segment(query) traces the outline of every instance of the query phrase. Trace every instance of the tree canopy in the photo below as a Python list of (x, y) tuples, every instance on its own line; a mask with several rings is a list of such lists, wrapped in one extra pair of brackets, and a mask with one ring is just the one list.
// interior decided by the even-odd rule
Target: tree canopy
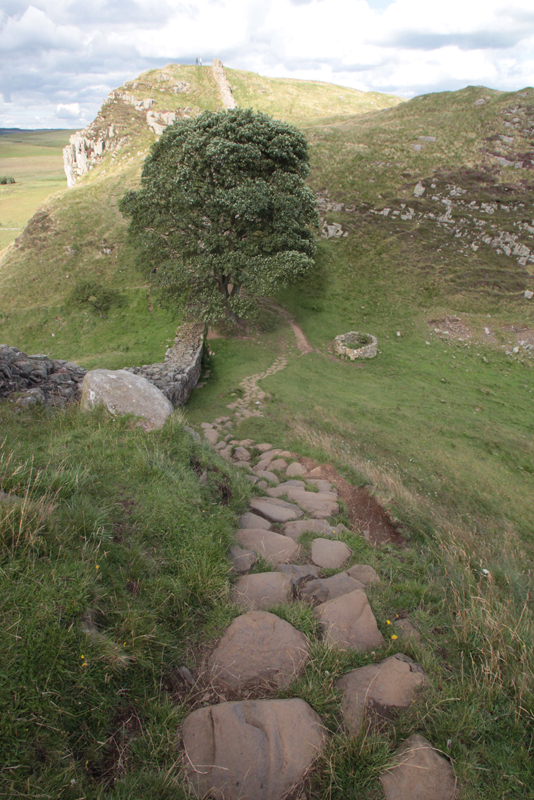
[(140, 190), (126, 193), (120, 203), (120, 210), (131, 218), (129, 233), (143, 268), (163, 290), (165, 297), (185, 303), (188, 312), (205, 321), (215, 321), (226, 316), (233, 320), (250, 316), (259, 297), (267, 296), (304, 275), (313, 266), (316, 249), (314, 229), (318, 221), (314, 194), (304, 184), (310, 168), (306, 137), (294, 127), (250, 110), (233, 109), (225, 112), (204, 112), (194, 119), (178, 122), (167, 128), (152, 148), (143, 168)]

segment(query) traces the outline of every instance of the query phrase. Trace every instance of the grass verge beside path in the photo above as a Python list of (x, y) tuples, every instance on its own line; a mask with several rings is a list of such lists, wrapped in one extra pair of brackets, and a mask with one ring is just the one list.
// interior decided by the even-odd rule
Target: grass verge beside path
[[(21, 499), (21, 503), (0, 503), (0, 608), (2, 639), (0, 650), (1, 696), (0, 796), (72, 798), (180, 797), (175, 733), (184, 709), (172, 698), (181, 686), (176, 667), (194, 661), (193, 649), (205, 639), (219, 634), (229, 620), (227, 548), (233, 537), (236, 515), (245, 509), (251, 486), (204, 445), (196, 445), (180, 424), (179, 413), (161, 431), (148, 434), (134, 427), (130, 418), (114, 418), (102, 411), (84, 415), (77, 410), (18, 412), (6, 403), (0, 404), (0, 487)], [(198, 479), (205, 472), (205, 485)]]

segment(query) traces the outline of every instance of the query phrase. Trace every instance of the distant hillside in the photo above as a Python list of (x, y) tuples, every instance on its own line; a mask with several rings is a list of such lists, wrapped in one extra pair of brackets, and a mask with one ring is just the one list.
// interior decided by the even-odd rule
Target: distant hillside
[[(171, 65), (147, 72), (110, 93), (90, 127), (76, 135), (82, 155), (80, 162), (85, 173), (79, 178), (74, 168), (75, 187), (49, 198), (4, 256), (0, 266), (0, 290), (4, 340), (15, 341), (31, 351), (43, 331), (52, 349), (77, 359), (117, 364), (161, 357), (166, 343), (166, 331), (173, 323), (147, 296), (147, 289), (131, 266), (131, 255), (124, 246), (126, 225), (116, 207), (119, 197), (138, 182), (143, 159), (159, 131), (173, 119), (187, 118), (206, 110), (219, 110), (222, 105), (211, 67)], [(262, 78), (252, 73), (225, 70), (238, 105), (262, 110), (295, 124), (315, 124), (325, 118), (336, 119), (363, 114), (381, 107), (389, 108), (401, 102), (400, 98), (374, 93), (366, 93), (322, 83)], [(111, 285), (123, 294), (121, 308), (115, 311), (118, 329), (111, 345), (107, 333), (96, 339), (85, 329), (94, 327), (93, 320), (70, 309), (65, 301), (75, 280), (90, 276)], [(125, 325), (122, 316), (135, 315), (134, 333)]]

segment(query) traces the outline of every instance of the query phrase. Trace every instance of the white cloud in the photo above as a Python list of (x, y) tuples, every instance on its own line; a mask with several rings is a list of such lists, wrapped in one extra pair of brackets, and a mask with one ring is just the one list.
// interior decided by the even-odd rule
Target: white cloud
[(81, 111), (79, 103), (71, 103), (67, 104), (58, 104), (56, 107), (56, 116), (58, 119), (71, 120), (77, 120), (80, 116)]
[(4, 0), (0, 18), (0, 52), (4, 54), (0, 71), (0, 91), (7, 106), (0, 102), (0, 126), (15, 116), (20, 127), (44, 120), (51, 127), (60, 119), (79, 120), (91, 118), (110, 89), (143, 71), (170, 62), (193, 63), (197, 55), (207, 63), (217, 55), (229, 66), (266, 75), (305, 78), (406, 95), (459, 88), (471, 83), (484, 84), (500, 89), (513, 90), (534, 83), (534, 8), (531, 0), (462, 0), (434, 3), (424, 0), (197, 0), (94, 0), (86, 5), (68, 0), (33, 0), (32, 6), (21, 0)]

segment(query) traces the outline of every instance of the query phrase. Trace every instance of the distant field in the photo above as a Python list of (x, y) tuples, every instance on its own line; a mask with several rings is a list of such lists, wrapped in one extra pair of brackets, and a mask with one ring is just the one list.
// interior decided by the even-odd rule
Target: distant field
[(63, 168), (62, 150), (73, 130), (55, 130), (53, 131), (21, 131), (0, 136), (0, 176), (11, 176), (16, 180), (15, 184), (0, 186), (0, 251), (13, 241), (48, 195), (66, 187), (66, 180)]

